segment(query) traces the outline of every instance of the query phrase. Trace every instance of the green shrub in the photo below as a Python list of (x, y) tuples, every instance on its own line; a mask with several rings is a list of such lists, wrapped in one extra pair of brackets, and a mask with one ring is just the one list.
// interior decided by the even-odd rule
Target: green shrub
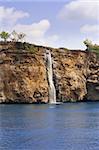
[(93, 43), (89, 40), (87, 38), (84, 42), (85, 46), (86, 44), (87, 49), (85, 50), (95, 52), (99, 58), (99, 45), (95, 44), (91, 44)]
[(33, 53), (37, 52), (38, 48), (35, 46), (31, 44), (24, 42), (25, 43), (17, 42), (16, 43), (16, 48), (20, 50), (23, 50), (28, 51), (32, 53)]
[(10, 35), (8, 32), (2, 31), (0, 34), (0, 36), (4, 41), (5, 42), (6, 42)]

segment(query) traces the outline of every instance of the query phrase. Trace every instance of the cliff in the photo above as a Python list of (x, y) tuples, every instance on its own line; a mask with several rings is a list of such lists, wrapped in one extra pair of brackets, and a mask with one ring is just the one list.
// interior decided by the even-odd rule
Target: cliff
[(47, 103), (48, 101), (48, 94), (49, 96), (48, 87), (49, 87), (48, 82), (47, 76), (46, 69), (45, 50), (47, 49), (50, 50), (53, 62), (53, 79), (56, 90), (56, 93), (57, 101), (67, 102), (68, 101), (86, 101), (90, 100), (92, 101), (99, 100), (99, 59), (96, 55), (95, 53), (82, 51), (78, 50), (67, 50), (63, 48), (59, 49), (56, 49), (47, 47), (32, 45), (25, 43), (15, 43), (9, 42), (5, 44), (4, 43), (0, 43), (0, 103)]

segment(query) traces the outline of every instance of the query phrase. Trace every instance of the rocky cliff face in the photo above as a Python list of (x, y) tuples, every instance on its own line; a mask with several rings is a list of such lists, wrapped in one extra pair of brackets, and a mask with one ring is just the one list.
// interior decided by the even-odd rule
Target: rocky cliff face
[(38, 53), (34, 55), (34, 54), (21, 50), (13, 49), (11, 48), (12, 44), (7, 48), (9, 49), (1, 49), (0, 56), (0, 102), (13, 103), (27, 103), (38, 102), (36, 103), (43, 102), (48, 102), (48, 85), (46, 77), (46, 69), (44, 61), (44, 52)]
[(89, 53), (88, 56), (88, 69), (87, 73), (88, 71), (87, 82), (87, 97), (86, 95), (87, 99), (88, 100), (99, 100), (99, 58), (97, 58), (97, 56), (93, 53)]
[(45, 55), (45, 51), (46, 49), (50, 50), (52, 55), (53, 65), (54, 85), (55, 83), (57, 101), (63, 101), (61, 102), (72, 101), (76, 101), (95, 100), (99, 100), (99, 60), (94, 53), (90, 53), (81, 51), (77, 51), (73, 50), (72, 51), (63, 49), (54, 49), (46, 47), (38, 46), (33, 45), (32, 49), (36, 50), (36, 52), (28, 51), (21, 46), (21, 49), (17, 46), (21, 43), (7, 43), (6, 45), (2, 44), (0, 46), (0, 103), (40, 103), (42, 102), (47, 103), (48, 101), (48, 83), (46, 70)]
[(53, 55), (54, 61), (53, 63), (54, 77), (57, 95), (57, 100), (60, 101), (60, 100), (64, 102), (69, 101), (73, 101), (99, 100), (99, 60), (96, 55), (95, 53), (91, 53), (82, 51), (73, 51), (56, 50), (56, 53), (54, 50)]
[(86, 53), (79, 51), (64, 51), (58, 50), (55, 54), (55, 52), (53, 53), (54, 57), (54, 65), (53, 65), (55, 69), (54, 70), (55, 78), (55, 82), (57, 95), (57, 99), (65, 102), (66, 101), (78, 101), (83, 100), (84, 97), (87, 93), (86, 85), (87, 69), (87, 57)]

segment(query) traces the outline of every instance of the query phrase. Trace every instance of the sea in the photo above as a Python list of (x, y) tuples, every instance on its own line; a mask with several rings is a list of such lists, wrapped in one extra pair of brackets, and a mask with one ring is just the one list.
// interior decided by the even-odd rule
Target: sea
[(58, 105), (52, 104), (1, 104), (0, 107), (0, 150), (99, 150), (99, 102), (82, 102), (80, 103), (67, 103)]

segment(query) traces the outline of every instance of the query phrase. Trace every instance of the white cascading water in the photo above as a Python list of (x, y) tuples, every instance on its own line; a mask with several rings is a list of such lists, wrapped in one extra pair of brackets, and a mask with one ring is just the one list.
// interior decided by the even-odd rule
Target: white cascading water
[(49, 103), (52, 104), (56, 104), (56, 91), (53, 80), (53, 74), (52, 67), (52, 63), (51, 52), (48, 50), (46, 50), (46, 62), (47, 74), (49, 86)]

